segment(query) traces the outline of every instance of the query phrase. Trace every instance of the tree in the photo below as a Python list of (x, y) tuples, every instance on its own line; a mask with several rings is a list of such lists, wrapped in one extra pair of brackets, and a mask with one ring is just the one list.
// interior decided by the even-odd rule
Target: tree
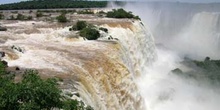
[(137, 16), (135, 16), (131, 13), (133, 12), (128, 12), (121, 8), (119, 9), (113, 9), (113, 10), (108, 12), (106, 16), (106, 17), (113, 18), (128, 18), (141, 19)]
[(2, 85), (0, 87), (1, 92), (0, 93), (0, 100), (1, 104), (0, 105), (0, 109), (9, 110), (18, 110), (23, 109), (27, 110), (34, 109), (43, 109), (60, 108), (62, 105), (62, 101), (60, 100), (62, 97), (60, 93), (62, 92), (57, 88), (57, 84), (56, 80), (52, 79), (43, 80), (37, 75), (38, 73), (37, 71), (29, 70), (24, 73), (22, 81), (18, 83), (14, 83), (12, 79), (14, 78), (12, 77), (2, 77), (6, 75), (1, 75), (1, 80), (0, 80)]
[(4, 65), (1, 61), (0, 64), (0, 110), (49, 110), (57, 108), (55, 109), (74, 110), (92, 110), (90, 106), (86, 106), (83, 102), (75, 100), (70, 99), (60, 94), (63, 92), (58, 88), (58, 84), (56, 79), (52, 78), (47, 79), (45, 80), (41, 79), (39, 75), (38, 76), (38, 71), (34, 70), (28, 70), (24, 72), (22, 79), (23, 80), (15, 84), (14, 80), (15, 74), (10, 72), (6, 72), (6, 65)]
[(28, 9), (44, 9), (61, 8), (91, 8), (106, 7), (107, 5), (107, 1), (90, 1), (74, 0), (27, 0), (29, 1), (24, 1), (16, 3), (4, 4), (0, 5), (0, 10), (11, 10)]

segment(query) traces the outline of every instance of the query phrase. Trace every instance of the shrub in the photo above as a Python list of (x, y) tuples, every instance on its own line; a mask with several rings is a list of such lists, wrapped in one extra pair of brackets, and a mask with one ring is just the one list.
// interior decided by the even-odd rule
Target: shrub
[(106, 17), (113, 18), (128, 18), (141, 19), (137, 16), (135, 16), (131, 13), (133, 12), (128, 12), (121, 8), (120, 9), (116, 9), (118, 10), (114, 9), (111, 11), (107, 13)]
[(17, 17), (16, 20), (24, 20), (25, 18), (25, 16), (19, 13), (18, 15), (17, 13)]
[[(32, 20), (33, 17), (31, 16), (26, 16), (22, 14), (18, 13), (20, 14), (17, 14), (17, 16), (15, 20)], [(12, 14), (11, 19), (12, 21), (14, 19)]]
[(105, 14), (107, 13), (103, 11), (99, 11), (98, 14)]
[(32, 16), (28, 16), (27, 19), (28, 20), (32, 20), (34, 18)]
[(90, 106), (86, 107), (84, 103), (81, 101), (74, 100), (68, 99), (68, 98), (61, 95), (61, 90), (57, 87), (58, 85), (57, 80), (51, 78), (44, 80), (40, 78), (37, 71), (31, 70), (29, 70), (25, 71), (21, 81), (17, 83), (14, 82), (14, 74), (6, 71), (6, 67), (1, 61), (0, 63), (0, 109), (3, 110), (51, 110), (57, 108), (55, 109), (74, 110), (92, 110)]
[(89, 25), (84, 21), (77, 21), (76, 25), (73, 25), (72, 28), (69, 29), (70, 31), (75, 30), (76, 31), (81, 30), (87, 27)]
[(58, 22), (62, 23), (66, 23), (68, 21), (65, 15), (66, 14), (62, 14), (57, 17), (55, 18), (59, 21)]
[(89, 40), (95, 40), (99, 38), (100, 36), (99, 30), (98, 32), (96, 29), (90, 28), (85, 28), (80, 31), (80, 36), (84, 37)]
[(82, 30), (82, 29), (87, 27), (87, 23), (84, 21), (77, 21), (76, 26), (77, 30)]
[(43, 17), (43, 16), (42, 12), (38, 12), (36, 13), (36, 17), (40, 18), (38, 17)]
[(0, 20), (4, 19), (4, 16), (1, 12), (0, 15)]
[(90, 106), (85, 107), (85, 105), (82, 101), (72, 100), (66, 100), (65, 102), (64, 100), (63, 109), (66, 110), (95, 110)]

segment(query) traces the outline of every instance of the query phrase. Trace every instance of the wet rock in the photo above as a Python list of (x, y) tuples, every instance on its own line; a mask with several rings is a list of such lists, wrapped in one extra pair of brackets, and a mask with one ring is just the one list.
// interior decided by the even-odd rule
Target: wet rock
[(108, 40), (112, 40), (113, 38), (114, 37), (110, 36), (109, 35)]
[(12, 49), (22, 53), (24, 53), (24, 50), (19, 47), (17, 47), (13, 45), (11, 48)]
[(114, 38), (114, 40), (120, 40), (118, 38)]
[(7, 31), (7, 28), (5, 27), (0, 26), (0, 31)]
[(17, 70), (17, 71), (21, 69), (18, 67), (16, 67), (15, 70)]
[(5, 52), (0, 52), (0, 58), (5, 56)]

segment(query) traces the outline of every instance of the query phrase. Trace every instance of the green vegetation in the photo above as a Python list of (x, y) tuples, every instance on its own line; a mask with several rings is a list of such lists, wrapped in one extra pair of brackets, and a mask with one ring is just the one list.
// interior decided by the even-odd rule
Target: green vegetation
[(172, 72), (178, 74), (182, 74), (183, 73), (181, 69), (177, 68), (173, 70), (172, 71)]
[(28, 16), (27, 19), (28, 20), (32, 20), (34, 18), (32, 16)]
[(4, 19), (4, 16), (1, 12), (0, 15), (0, 20)]
[(73, 25), (71, 29), (70, 27), (70, 31), (75, 30), (76, 31), (81, 30), (87, 27), (89, 25), (84, 21), (77, 21), (76, 25)]
[(18, 3), (4, 4), (0, 5), (0, 10), (11, 10), (28, 9), (45, 9), (62, 8), (93, 8), (106, 7), (107, 5), (107, 1), (84, 1), (78, 0), (80, 1), (76, 0), (31, 0), (27, 1), (22, 1)]
[(62, 23), (66, 23), (68, 21), (65, 15), (66, 14), (62, 14), (57, 17), (55, 18), (59, 21), (58, 22)]
[(25, 16), (19, 13), (17, 16), (16, 20), (24, 20), (25, 18)]
[(96, 29), (95, 29), (88, 27), (89, 28), (85, 28), (80, 31), (80, 36), (84, 37), (89, 40), (95, 40), (99, 38), (100, 36), (99, 30), (98, 32)]
[(183, 61), (182, 64), (192, 69), (191, 71), (187, 71), (183, 72), (182, 70), (178, 68), (174, 70), (172, 70), (172, 72), (178, 75), (183, 76), (189, 78), (200, 79), (204, 78), (202, 79), (207, 79), (211, 81), (212, 82), (216, 82), (220, 84), (220, 60), (212, 60), (208, 57), (207, 56), (204, 60), (204, 61), (189, 60), (189, 58), (187, 61)]
[(128, 12), (121, 8), (119, 9), (113, 9), (113, 10), (108, 12), (106, 17), (113, 18), (130, 18), (139, 19), (139, 20), (141, 19), (137, 16), (135, 16), (131, 13), (133, 12)]
[(41, 12), (37, 12), (36, 15), (37, 18), (42, 17), (43, 17), (43, 13)]
[(17, 16), (16, 20), (32, 20), (32, 16), (26, 16), (19, 13)]
[(15, 77), (15, 73), (9, 72), (6, 71), (6, 65), (4, 65), (1, 61), (0, 63), (0, 109), (3, 110), (49, 110), (54, 109), (75, 110), (91, 110), (93, 109), (89, 106), (86, 107), (84, 103), (80, 101), (74, 100), (72, 100), (60, 94), (63, 92), (58, 88), (58, 84), (56, 79), (51, 78), (44, 80), (40, 78), (37, 71), (32, 70), (28, 70), (24, 72), (21, 82), (15, 83), (14, 79)]
[[(73, 30), (76, 31), (80, 31), (79, 34), (80, 32), (80, 36), (85, 38), (89, 40), (96, 40), (100, 37), (100, 33), (99, 32), (94, 25), (88, 24), (84, 21), (77, 21), (76, 25), (74, 25), (68, 30), (73, 31)], [(109, 31), (108, 30), (104, 28), (100, 28), (100, 30), (107, 31), (105, 30)]]
[(98, 14), (105, 14), (107, 13), (103, 11), (99, 11)]
[(26, 16), (22, 14), (18, 13), (15, 19), (14, 15), (11, 15), (9, 19), (7, 20), (32, 20), (34, 18), (31, 16)]

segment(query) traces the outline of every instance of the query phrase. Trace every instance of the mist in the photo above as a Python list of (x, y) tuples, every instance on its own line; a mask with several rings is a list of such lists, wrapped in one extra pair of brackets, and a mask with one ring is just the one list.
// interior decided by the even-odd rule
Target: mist
[(210, 80), (205, 77), (191, 78), (178, 76), (170, 71), (176, 68), (184, 68), (184, 71), (188, 71), (193, 68), (184, 67), (181, 63), (186, 57), (195, 60), (204, 60), (208, 56), (214, 59), (220, 59), (219, 49), (220, 49), (219, 45), (220, 31), (219, 33), (220, 25), (220, 20), (219, 16), (220, 8), (220, 4), (200, 4), (180, 3), (176, 3), (152, 2), (150, 3), (128, 3), (123, 7), (127, 10), (132, 11), (135, 15), (139, 15), (146, 27), (150, 29), (155, 39), (157, 57), (156, 61), (149, 66), (145, 66), (145, 71), (142, 71), (142, 77), (136, 80), (142, 95), (144, 97), (147, 110), (215, 110), (219, 110), (220, 92), (219, 85), (213, 84)]
[[(200, 4), (178, 3), (168, 3), (160, 2), (162, 3), (154, 2), (148, 3), (132, 3), (128, 4), (124, 7), (128, 10), (130, 10), (141, 17), (142, 21), (146, 24), (144, 25), (149, 26), (155, 38), (156, 44), (163, 45), (163, 46), (176, 52), (183, 57), (188, 57), (193, 59), (202, 60), (208, 56), (214, 59), (219, 59), (220, 57), (219, 51), (220, 51), (219, 39), (220, 35), (219, 28), (220, 30), (220, 19), (219, 15), (220, 9), (220, 4)], [(140, 7), (142, 8), (135, 8)]]

